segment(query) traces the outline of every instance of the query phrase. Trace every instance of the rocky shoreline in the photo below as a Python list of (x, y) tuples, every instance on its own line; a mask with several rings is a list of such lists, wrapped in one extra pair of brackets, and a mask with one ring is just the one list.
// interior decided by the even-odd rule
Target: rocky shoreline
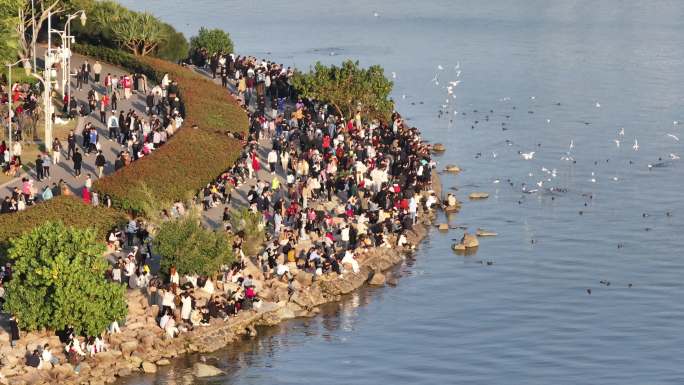
[[(360, 288), (365, 284), (382, 285), (395, 279), (384, 275), (387, 271), (404, 260), (407, 254), (394, 248), (375, 248), (356, 251), (361, 270), (357, 273), (345, 273), (342, 277), (335, 274), (320, 277), (315, 280), (312, 274), (292, 269), (300, 288), (289, 296), (287, 283), (274, 278), (265, 281), (257, 266), (248, 266), (247, 271), (253, 275), (263, 303), (259, 309), (242, 311), (235, 317), (225, 319), (212, 319), (208, 326), (196, 328), (173, 339), (164, 338), (164, 331), (157, 326), (156, 317), (159, 312), (155, 289), (130, 290), (127, 297), (129, 313), (121, 333), (109, 335), (108, 349), (81, 363), (80, 373), (75, 373), (72, 365), (67, 363), (63, 351), (52, 351), (61, 362), (49, 371), (26, 366), (24, 355), (38, 346), (47, 343), (54, 347), (62, 347), (59, 338), (51, 333), (31, 333), (22, 338), (14, 349), (10, 347), (8, 334), (3, 332), (0, 337), (3, 343), (0, 349), (1, 373), (0, 383), (16, 385), (44, 385), (57, 383), (67, 385), (100, 385), (114, 382), (137, 372), (155, 373), (158, 366), (170, 365), (170, 359), (191, 353), (207, 353), (216, 351), (246, 335), (256, 336), (258, 326), (271, 326), (292, 318), (316, 316), (321, 305), (341, 300), (343, 296)], [(426, 236), (436, 217), (436, 211), (419, 211), (417, 224), (407, 234), (408, 242), (417, 246)], [(194, 370), (196, 376), (211, 375), (213, 368), (199, 363)], [(437, 173), (433, 171), (432, 178), (433, 190), (437, 196), (441, 196), (441, 182)], [(303, 248), (307, 245), (299, 244), (296, 248)]]

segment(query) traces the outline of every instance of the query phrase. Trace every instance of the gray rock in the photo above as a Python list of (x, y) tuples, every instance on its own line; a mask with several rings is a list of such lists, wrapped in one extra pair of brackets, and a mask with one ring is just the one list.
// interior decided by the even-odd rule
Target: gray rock
[(194, 363), (192, 372), (194, 376), (199, 378), (217, 376), (224, 374), (224, 372), (214, 366), (202, 363)]

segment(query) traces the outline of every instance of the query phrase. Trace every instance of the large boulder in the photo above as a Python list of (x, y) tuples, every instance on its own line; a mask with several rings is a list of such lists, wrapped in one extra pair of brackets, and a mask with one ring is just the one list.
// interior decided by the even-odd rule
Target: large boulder
[(386, 278), (384, 274), (380, 273), (375, 273), (371, 279), (369, 283), (370, 285), (377, 286), (383, 286), (386, 282)]
[(146, 361), (144, 361), (141, 366), (141, 368), (143, 372), (148, 374), (152, 374), (157, 372), (157, 367), (154, 363)]
[(156, 365), (159, 366), (165, 366), (170, 365), (170, 360), (164, 358), (157, 361), (156, 360)]
[(451, 164), (447, 164), (449, 165), (446, 165), (444, 170), (447, 172), (452, 173), (459, 173), (461, 172), (461, 168), (459, 166)]
[(441, 231), (445, 232), (449, 230), (449, 225), (447, 223), (446, 223), (439, 224), (439, 228), (438, 226), (439, 231)]
[(474, 248), (479, 246), (479, 242), (477, 237), (475, 235), (466, 233), (464, 235), (461, 243), (467, 248)]
[(446, 151), (446, 148), (444, 144), (440, 143), (435, 143), (432, 147), (432, 151), (436, 153), (441, 153)]
[(479, 237), (485, 237), (496, 236), (497, 234), (496, 232), (490, 231), (484, 229), (478, 228), (476, 231), (476, 235)]
[(224, 372), (214, 366), (202, 363), (194, 363), (192, 372), (194, 376), (199, 378), (208, 377), (218, 376), (224, 374)]
[(124, 357), (130, 356), (134, 351), (136, 351), (139, 345), (137, 341), (133, 340), (132, 341), (128, 341), (121, 343), (120, 348), (121, 351)]
[(485, 199), (489, 197), (489, 194), (485, 192), (473, 192), (469, 194), (469, 198), (472, 200), (474, 200)]

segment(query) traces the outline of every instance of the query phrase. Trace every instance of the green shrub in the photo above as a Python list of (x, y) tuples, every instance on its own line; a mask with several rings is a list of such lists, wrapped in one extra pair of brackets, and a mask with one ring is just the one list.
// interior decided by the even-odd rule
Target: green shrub
[(173, 138), (153, 153), (95, 182), (93, 188), (102, 195), (107, 194), (111, 196), (116, 207), (138, 213), (145, 213), (146, 207), (156, 207), (150, 201), (173, 202), (185, 198), (190, 191), (194, 192), (213, 180), (237, 161), (241, 146), (239, 142), (225, 135), (188, 128), (184, 128), (175, 134)]
[(96, 207), (84, 204), (81, 199), (73, 196), (58, 196), (46, 202), (40, 203), (23, 211), (9, 214), (2, 214), (0, 224), (0, 255), (5, 255), (10, 244), (11, 239), (22, 235), (47, 221), (62, 221), (65, 225), (81, 228), (92, 228), (99, 239), (104, 242), (107, 233), (111, 227), (126, 221), (126, 216), (120, 211), (102, 207)]
[(188, 57), (189, 47), (187, 40), (183, 34), (183, 33), (176, 31), (170, 24), (162, 23), (162, 31), (164, 35), (164, 39), (159, 45), (155, 54), (156, 57), (173, 62), (177, 62)]
[(76, 333), (84, 333), (88, 335), (98, 335), (114, 320), (120, 320), (126, 316), (127, 310), (124, 286), (106, 281), (104, 275), (108, 265), (102, 255), (105, 249), (104, 245), (97, 241), (97, 234), (94, 230), (67, 227), (60, 223), (48, 222), (13, 240), (8, 257), (14, 261), (13, 278), (8, 285), (5, 309), (16, 316), (22, 328), (31, 331), (41, 329), (60, 330), (69, 325), (73, 326)]
[(228, 265), (235, 260), (231, 246), (231, 240), (226, 233), (213, 231), (203, 228), (197, 215), (189, 215), (184, 218), (162, 223), (153, 241), (154, 248), (161, 256), (161, 272), (167, 274), (171, 266), (175, 266), (179, 274), (196, 274), (209, 276), (219, 271), (222, 265)]

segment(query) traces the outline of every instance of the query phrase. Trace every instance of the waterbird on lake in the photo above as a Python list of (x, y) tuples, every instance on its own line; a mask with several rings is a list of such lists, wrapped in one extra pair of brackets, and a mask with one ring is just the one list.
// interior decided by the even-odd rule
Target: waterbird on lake
[(587, 294), (590, 295), (591, 295), (592, 292), (591, 289), (587, 288), (589, 289), (586, 289)]
[(442, 65), (438, 65), (437, 68), (437, 69), (441, 71), (442, 70), (444, 69)]
[(374, 12), (373, 15), (375, 17), (379, 17), (379, 13), (378, 12)]
[(669, 133), (666, 135), (674, 139), (675, 141), (679, 142), (679, 139), (676, 135)]
[(639, 146), (637, 138), (635, 137), (634, 145), (632, 147), (634, 151), (638, 151), (639, 150)]
[(672, 160), (679, 160), (680, 158), (681, 157), (673, 153), (670, 153), (669, 155)]
[(595, 105), (597, 108), (600, 108), (601, 106), (599, 102), (596, 102)]
[(614, 141), (617, 147), (619, 148), (620, 146), (620, 141), (617, 139), (614, 140)]
[(520, 154), (524, 160), (530, 160), (534, 158), (534, 156), (535, 152), (533, 151), (531, 152), (525, 153), (519, 152)]
[(396, 79), (396, 72), (391, 72), (392, 78), (395, 79)]
[(620, 129), (618, 133), (619, 136), (624, 136), (624, 128), (620, 128)]

